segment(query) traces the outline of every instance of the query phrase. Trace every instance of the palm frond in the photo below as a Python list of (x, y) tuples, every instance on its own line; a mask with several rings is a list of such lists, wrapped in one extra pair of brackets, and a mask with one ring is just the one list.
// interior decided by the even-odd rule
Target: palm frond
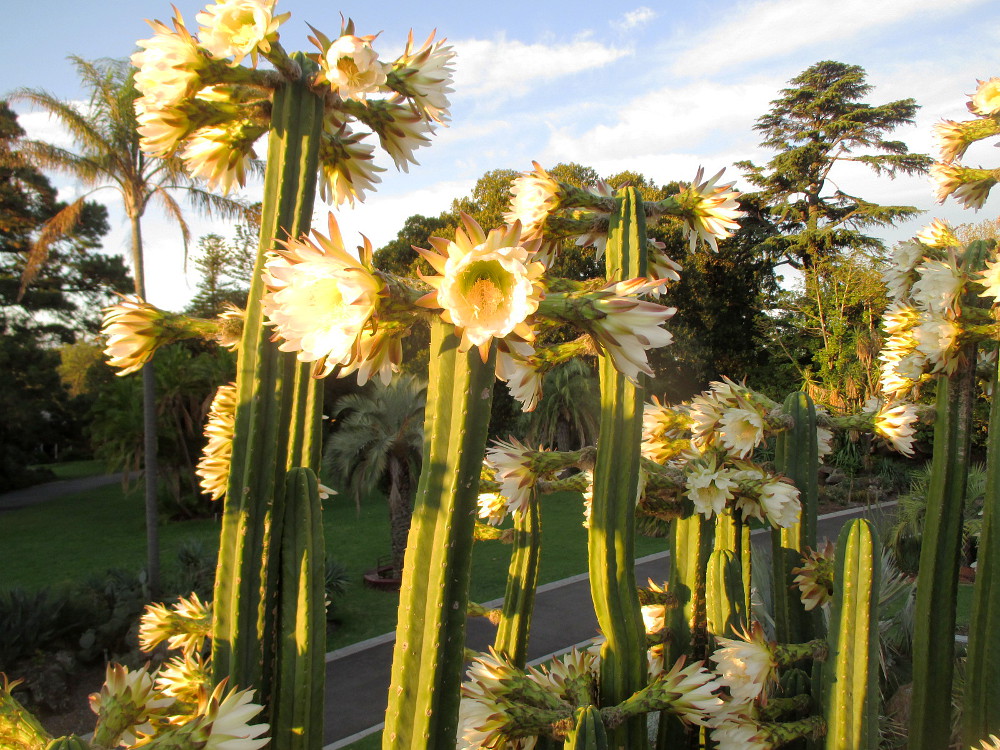
[(170, 193), (164, 190), (157, 190), (153, 193), (166, 214), (175, 221), (181, 230), (183, 245), (183, 266), (186, 273), (190, 238), (190, 230), (179, 205)]
[(109, 179), (105, 166), (89, 156), (76, 154), (67, 150), (42, 141), (28, 140), (21, 140), (17, 146), (22, 160), (32, 163), (34, 166), (63, 173), (80, 181), (89, 186), (93, 186), (105, 182)]
[(21, 300), (27, 288), (35, 279), (47, 260), (52, 244), (68, 234), (79, 222), (84, 206), (85, 198), (81, 197), (60, 211), (43, 225), (37, 238), (30, 249), (21, 278), (17, 300)]
[(17, 88), (7, 98), (12, 102), (23, 102), (46, 112), (68, 131), (73, 140), (80, 145), (85, 153), (100, 153), (112, 150), (113, 144), (108, 143), (104, 135), (95, 124), (100, 119), (81, 111), (71, 102), (61, 100), (43, 89)]

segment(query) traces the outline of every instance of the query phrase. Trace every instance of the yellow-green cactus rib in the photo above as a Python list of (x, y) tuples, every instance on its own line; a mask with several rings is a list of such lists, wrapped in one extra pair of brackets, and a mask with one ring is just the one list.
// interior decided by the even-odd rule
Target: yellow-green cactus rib
[(784, 412), (793, 418), (793, 428), (777, 435), (775, 462), (777, 471), (792, 480), (800, 492), (801, 514), (799, 522), (787, 528), (772, 529), (772, 591), (776, 635), (778, 642), (802, 642), (812, 639), (822, 625), (822, 619), (818, 610), (812, 613), (806, 611), (796, 590), (791, 587), (793, 576), (790, 570), (802, 564), (802, 556), (806, 548), (815, 549), (817, 545), (816, 532), (818, 501), (818, 449), (816, 411), (811, 398), (805, 392), (793, 392), (784, 401)]
[[(323, 100), (301, 81), (286, 84), (274, 94), (262, 214), (261, 239), (249, 296), (237, 375), (237, 406), (229, 484), (224, 508), (214, 603), (213, 675), (216, 682), (228, 677), (233, 685), (258, 688), (258, 698), (269, 706), (274, 669), (273, 641), (277, 571), (277, 540), (273, 538), (276, 508), (280, 509), (285, 473), (290, 466), (318, 467), (319, 443), (318, 385), (309, 379), (308, 366), (297, 362), (293, 353), (280, 353), (264, 327), (261, 306), (263, 255), (274, 247), (275, 239), (298, 236), (308, 231), (313, 209), (323, 117)], [(303, 57), (298, 61), (306, 70), (312, 64)]]
[[(692, 659), (704, 659), (707, 645), (706, 608), (706, 572), (713, 549), (716, 520), (695, 514), (690, 517), (674, 520), (671, 539), (671, 567), (668, 590), (676, 596), (679, 605), (669, 611), (667, 624), (672, 636), (666, 654), (666, 664), (671, 665), (682, 656)], [(699, 731), (685, 724), (672, 712), (664, 710), (661, 714), (656, 747), (660, 750), (697, 746)]]
[(526, 511), (522, 514), (514, 514), (514, 538), (503, 606), (494, 646), (497, 652), (505, 655), (515, 666), (524, 669), (526, 665), (528, 641), (540, 566), (541, 532), (541, 518), (537, 494), (533, 491)]
[(475, 348), (465, 354), (457, 352), (459, 341), (450, 326), (436, 319), (431, 325), (430, 369), (425, 421), (423, 461), (409, 536), (401, 592), (388, 706), (382, 747), (393, 750), (455, 747), (463, 661), (466, 613), (480, 470), (485, 447), (495, 371), (495, 347), (485, 364)]
[(878, 746), (879, 689), (878, 678), (878, 625), (877, 614), (879, 579), (880, 549), (873, 525), (865, 519), (855, 519), (840, 532), (837, 549), (836, 588), (832, 602), (827, 640), (828, 656), (823, 665), (823, 689), (822, 702), (827, 731), (825, 741), (825, 750), (876, 750)]
[(287, 475), (284, 502), (285, 511), (281, 526), (280, 573), (278, 588), (278, 621), (276, 653), (276, 673), (271, 725), (272, 746), (288, 750), (319, 750), (323, 745), (323, 726), (325, 667), (325, 565), (323, 525), (318, 482), (311, 469), (294, 467)]
[[(637, 387), (616, 371), (609, 356), (603, 354), (600, 358), (601, 407), (600, 436), (594, 471), (593, 505), (588, 538), (590, 587), (599, 626), (606, 639), (602, 647), (599, 687), (601, 705), (613, 707), (646, 685), (647, 667), (644, 628), (635, 584), (634, 565), (634, 512), (639, 486), (641, 433), (644, 397), (643, 388)], [(607, 280), (612, 281), (646, 275), (646, 239), (644, 211), (640, 195), (633, 187), (620, 191), (615, 212), (611, 216), (606, 254)], [(642, 749), (647, 745), (645, 721), (641, 717), (629, 721), (609, 733), (609, 746)]]
[(965, 744), (971, 747), (990, 734), (1000, 733), (1000, 646), (997, 642), (997, 635), (1000, 630), (1000, 549), (996, 549), (1000, 542), (1000, 413), (1000, 402), (995, 397), (999, 392), (1000, 375), (995, 362), (992, 377), (994, 398), (991, 405), (987, 447), (987, 473), (981, 533), (979, 542), (975, 585), (970, 626), (969, 648), (967, 653), (963, 716), (963, 739)]
[(43, 750), (52, 740), (39, 721), (12, 696), (11, 691), (18, 684), (8, 682), (6, 675), (0, 672), (0, 747), (11, 750)]
[(742, 573), (739, 559), (730, 549), (713, 550), (708, 562), (705, 584), (706, 614), (706, 625), (709, 635), (735, 638), (737, 631), (742, 631), (746, 626), (746, 617), (742, 581)]
[(573, 719), (574, 724), (567, 736), (563, 746), (564, 750), (606, 750), (610, 747), (608, 737), (599, 711), (594, 706), (585, 706), (576, 709)]
[[(914, 672), (908, 746), (913, 750), (944, 750), (949, 746), (950, 722), (941, 719), (950, 716), (957, 598), (957, 585), (962, 539), (963, 515), (971, 436), (972, 407), (974, 398), (976, 345), (968, 342), (959, 353), (961, 364), (952, 376), (941, 376), (938, 382), (933, 453), (917, 585), (913, 647)], [(982, 268), (989, 246), (985, 241), (970, 243), (963, 256), (962, 265), (966, 273)], [(975, 306), (978, 302), (967, 295), (964, 304)]]

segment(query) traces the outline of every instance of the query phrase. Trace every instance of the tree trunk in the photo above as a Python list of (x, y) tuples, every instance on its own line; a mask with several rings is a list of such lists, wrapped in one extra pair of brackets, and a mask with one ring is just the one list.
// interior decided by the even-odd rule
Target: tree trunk
[(390, 454), (388, 464), (390, 479), (390, 485), (388, 501), (389, 506), (390, 520), (392, 567), (392, 578), (401, 578), (412, 512), (410, 497), (410, 487), (409, 472), (405, 462), (397, 456)]
[[(155, 372), (153, 362), (149, 361), (142, 369), (143, 383), (143, 413), (145, 500), (145, 513), (147, 544), (147, 572), (150, 595), (155, 598), (159, 594), (160, 580), (157, 489), (158, 485), (158, 461), (156, 400), (155, 391)], [(139, 215), (131, 216), (133, 269), (136, 294), (145, 301), (146, 294), (144, 278), (143, 249)]]

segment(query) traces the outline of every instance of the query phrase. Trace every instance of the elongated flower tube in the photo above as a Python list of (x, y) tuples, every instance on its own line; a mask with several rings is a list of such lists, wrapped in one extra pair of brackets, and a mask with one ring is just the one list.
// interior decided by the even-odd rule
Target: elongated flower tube
[(118, 375), (123, 376), (139, 370), (152, 357), (156, 350), (164, 341), (166, 330), (164, 323), (166, 314), (154, 306), (147, 303), (136, 296), (125, 296), (121, 303), (105, 308), (102, 323), (102, 332), (107, 338), (107, 346), (104, 352), (111, 366), (120, 368)]
[(894, 449), (907, 456), (913, 456), (913, 447), (915, 424), (918, 418), (918, 411), (916, 406), (912, 404), (886, 404), (880, 408), (874, 418), (874, 427), (876, 434), (888, 441)]
[(173, 18), (173, 31), (160, 21), (148, 21), (154, 32), (153, 38), (138, 41), (136, 45), (143, 49), (131, 56), (131, 63), (138, 68), (134, 80), (135, 89), (142, 94), (143, 108), (160, 108), (179, 104), (202, 88), (200, 73), (208, 63), (207, 56), (187, 29), (179, 13)]
[(443, 320), (454, 325), (461, 336), (460, 351), (464, 353), (475, 345), (484, 361), (494, 338), (500, 339), (513, 334), (520, 340), (529, 341), (535, 337), (526, 319), (536, 311), (543, 292), (541, 277), (545, 270), (543, 264), (530, 260), (539, 242), (522, 243), (520, 224), (492, 230), (488, 236), (474, 219), (463, 212), (462, 219), (466, 231), (457, 230), (454, 242), (433, 236), (429, 241), (440, 253), (416, 248), (440, 275), (422, 277), (435, 290), (416, 302), (420, 306), (440, 310)]
[(703, 181), (704, 169), (700, 166), (690, 186), (673, 197), (682, 208), (681, 215), (685, 222), (685, 233), (688, 238), (692, 253), (699, 238), (711, 246), (713, 250), (717, 250), (717, 240), (731, 236), (739, 227), (738, 218), (743, 215), (736, 200), (740, 193), (732, 189), (735, 183), (717, 184), (725, 170), (720, 171), (710, 179)]
[(200, 651), (205, 640), (211, 634), (212, 620), (211, 605), (203, 603), (195, 592), (187, 598), (181, 597), (178, 602), (170, 607), (160, 604), (147, 605), (141, 619), (139, 634), (140, 647), (145, 651), (150, 651), (162, 642), (166, 642), (169, 648), (181, 650), (185, 656), (190, 656)]
[(153, 675), (146, 669), (130, 670), (118, 664), (107, 664), (105, 683), (99, 691), (90, 695), (89, 699), (91, 708), (98, 717), (94, 735), (94, 743), (101, 747), (114, 747), (120, 744), (131, 746), (143, 737), (152, 735), (154, 731), (153, 723), (165, 717), (174, 700), (157, 692), (154, 686)]
[(431, 33), (419, 48), (415, 47), (411, 30), (403, 53), (392, 64), (388, 86), (410, 99), (412, 107), (426, 119), (443, 124), (448, 121), (450, 103), (447, 95), (452, 93), (455, 50), (442, 39), (434, 41), (435, 33)]
[(750, 631), (742, 633), (740, 639), (716, 638), (720, 646), (710, 658), (717, 664), (721, 684), (728, 688), (735, 703), (752, 703), (776, 680), (778, 666), (769, 643), (761, 627), (756, 622)]
[(915, 235), (915, 239), (925, 246), (932, 248), (940, 248), (957, 247), (961, 244), (950, 225), (941, 219), (935, 218), (932, 222)]
[(207, 442), (194, 473), (201, 478), (200, 486), (214, 500), (218, 500), (225, 495), (229, 477), (236, 406), (236, 383), (229, 383), (218, 388), (211, 404), (204, 432)]
[(937, 201), (942, 204), (950, 194), (965, 207), (978, 209), (982, 207), (991, 189), (998, 181), (996, 174), (992, 170), (968, 168), (956, 163), (935, 163), (929, 170), (930, 177), (935, 184)]
[(534, 452), (512, 437), (507, 441), (497, 441), (486, 453), (486, 463), (495, 470), (501, 483), (499, 494), (505, 499), (506, 505), (503, 514), (498, 517), (494, 514), (486, 516), (491, 524), (497, 525), (508, 512), (522, 514), (526, 512), (537, 477), (533, 469), (529, 454)]
[[(375, 190), (374, 185), (382, 181), (377, 173), (387, 171), (373, 163), (374, 146), (360, 142), (368, 134), (352, 133), (346, 125), (342, 125), (334, 131), (327, 129), (324, 134), (320, 152), (321, 165), (320, 196), (322, 200), (339, 205), (346, 203), (355, 204), (355, 200), (363, 202), (366, 191)], [(331, 124), (328, 119), (324, 127), (329, 128)]]
[(826, 606), (832, 597), (834, 581), (833, 572), (835, 549), (832, 541), (828, 540), (820, 550), (807, 550), (802, 565), (791, 570), (794, 575), (793, 583), (800, 590), (800, 597), (806, 611)]
[(177, 656), (164, 663), (157, 675), (155, 682), (156, 688), (165, 695), (184, 703), (196, 704), (203, 691), (211, 689), (211, 671), (204, 658), (199, 654)]
[(978, 281), (984, 286), (984, 291), (978, 296), (992, 298), (994, 306), (1000, 302), (1000, 259), (991, 260), (986, 262), (986, 268), (978, 274)]
[(375, 313), (385, 284), (345, 250), (337, 223), (332, 213), (328, 217), (328, 237), (314, 231), (313, 239), (288, 240), (265, 265), (264, 282), (267, 290), (262, 300), (263, 309), (277, 336), (283, 340), (279, 347), (281, 351), (295, 352), (299, 361), (312, 363), (313, 377), (325, 377), (338, 365), (347, 364), (357, 359), (360, 335)]

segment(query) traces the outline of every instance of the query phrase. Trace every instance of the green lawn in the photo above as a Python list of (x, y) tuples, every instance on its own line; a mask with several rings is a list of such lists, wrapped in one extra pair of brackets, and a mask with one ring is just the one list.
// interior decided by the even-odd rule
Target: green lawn
[(50, 464), (40, 464), (29, 468), (36, 469), (46, 469), (54, 473), (58, 480), (83, 478), (111, 473), (103, 462), (91, 459)]
[[(111, 568), (141, 569), (145, 561), (145, 534), (141, 487), (124, 494), (117, 484), (0, 515), (0, 586), (35, 588), (76, 582)], [(328, 554), (346, 566), (352, 582), (346, 595), (336, 601), (339, 623), (328, 632), (328, 648), (340, 648), (394, 629), (398, 595), (364, 588), (360, 576), (389, 551), (388, 517), (385, 502), (378, 496), (365, 499), (358, 514), (352, 501), (341, 495), (328, 501), (324, 513)], [(578, 494), (559, 493), (543, 499), (543, 549), (541, 567), (541, 582), (553, 581), (586, 571), (586, 532), (581, 525), (582, 505)], [(503, 596), (510, 547), (496, 542), (481, 542), (475, 547), (471, 599), (482, 602)], [(161, 524), (161, 565), (166, 581), (175, 574), (177, 549), (187, 540), (197, 540), (210, 550), (217, 545), (218, 523), (210, 519)], [(637, 556), (663, 550), (665, 540), (637, 538)]]

